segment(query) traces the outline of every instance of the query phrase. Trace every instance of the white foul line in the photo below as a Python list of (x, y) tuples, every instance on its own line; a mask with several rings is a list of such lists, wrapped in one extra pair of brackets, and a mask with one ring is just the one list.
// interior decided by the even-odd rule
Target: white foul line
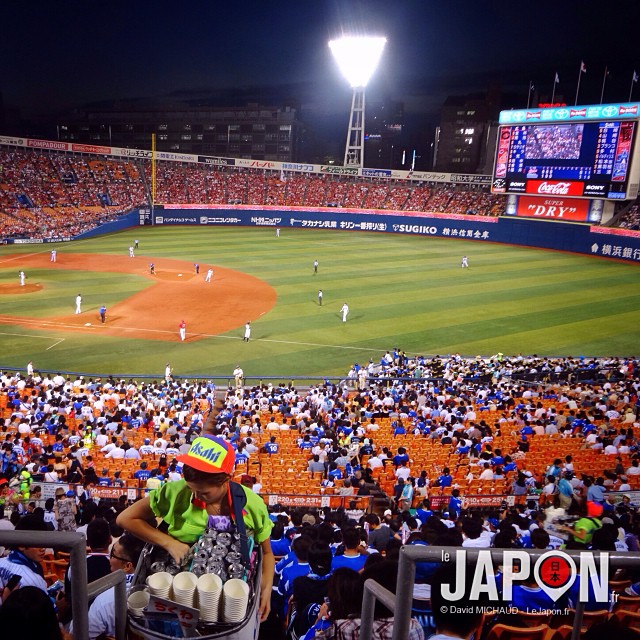
[(14, 336), (19, 337), (35, 338), (44, 339), (55, 339), (58, 337), (52, 336), (46, 336), (31, 334), (23, 334), (4, 332), (0, 332), (0, 335)]
[(25, 258), (29, 258), (29, 257), (41, 255), (42, 253), (46, 253), (46, 251), (42, 251), (40, 252), (36, 252), (24, 254), (18, 254), (11, 257), (7, 258), (0, 259), (0, 264), (8, 263), (15, 261), (19, 261)]
[(49, 350), (56, 346), (65, 340), (63, 337), (62, 339), (60, 339), (56, 342), (47, 348), (46, 350)]
[[(382, 348), (372, 348), (344, 345), (333, 345), (329, 344), (282, 340), (263, 338), (257, 338), (255, 341), (294, 345), (362, 351), (379, 352)], [(57, 326), (68, 329), (85, 329), (85, 326), (72, 325), (58, 322), (34, 319), (22, 319), (20, 322), (26, 323), (41, 324), (51, 327)], [(120, 325), (112, 324), (109, 326), (126, 331), (135, 331), (139, 332), (172, 334), (176, 332), (170, 330), (165, 330), (146, 328), (127, 327)], [(230, 336), (215, 334), (198, 333), (190, 335), (198, 337), (237, 340), (242, 340), (242, 336)], [(21, 334), (4, 333), (0, 333), (0, 335), (12, 335), (28, 337), (46, 337), (50, 339), (56, 339), (56, 337), (50, 336), (33, 336)], [(51, 348), (62, 341), (62, 339), (50, 347)]]

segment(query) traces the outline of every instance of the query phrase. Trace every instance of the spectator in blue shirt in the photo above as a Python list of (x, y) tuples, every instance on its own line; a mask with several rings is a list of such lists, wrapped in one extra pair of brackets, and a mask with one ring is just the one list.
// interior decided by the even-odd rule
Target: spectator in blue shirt
[(448, 467), (442, 469), (442, 474), (438, 477), (436, 481), (436, 485), (440, 487), (447, 487), (452, 485), (452, 476), (450, 475), (450, 471)]
[(330, 464), (328, 473), (327, 474), (328, 479), (334, 481), (337, 479), (339, 480), (343, 478), (342, 470), (337, 466), (335, 462)]
[(142, 482), (146, 482), (151, 475), (151, 473), (149, 469), (146, 461), (140, 462), (140, 467), (138, 471), (134, 472), (133, 477), (142, 483)]
[(449, 513), (455, 513), (456, 517), (460, 516), (462, 505), (462, 501), (460, 497), (460, 490), (456, 488), (452, 490), (451, 495), (449, 500), (448, 509)]
[(263, 446), (264, 452), (270, 455), (276, 454), (279, 450), (279, 446), (276, 440), (276, 436), (271, 436), (270, 441)]
[(112, 485), (112, 482), (109, 476), (109, 474), (108, 469), (104, 468), (106, 469), (102, 469), (102, 473), (100, 477), (98, 477), (98, 486), (101, 486), (108, 487)]
[(400, 435), (404, 435), (406, 434), (406, 430), (403, 424), (400, 420), (394, 422), (393, 427), (393, 431), (394, 437)]
[(398, 453), (392, 458), (392, 463), (395, 467), (399, 467), (403, 461), (409, 462), (409, 456), (406, 451), (405, 447), (398, 447)]
[(422, 524), (425, 524), (428, 518), (433, 515), (433, 511), (430, 509), (430, 505), (429, 501), (426, 497), (420, 506), (416, 509), (415, 516)]
[(285, 615), (288, 601), (293, 592), (293, 581), (299, 576), (305, 576), (309, 574), (310, 570), (308, 559), (309, 549), (313, 541), (311, 537), (306, 535), (301, 535), (292, 542), (292, 550), (295, 555), (295, 561), (283, 569), (278, 585), (277, 591), (283, 599), (283, 606)]
[(362, 548), (360, 544), (361, 540), (358, 530), (354, 528), (347, 528), (343, 530), (343, 538), (344, 552), (339, 555), (337, 553), (333, 559), (331, 567), (332, 571), (341, 567), (347, 567), (359, 572), (364, 566), (368, 554)]
[(277, 521), (274, 525), (271, 532), (271, 544), (272, 550), (275, 556), (285, 556), (291, 551), (291, 544), (289, 539), (284, 536), (284, 527), (282, 523)]

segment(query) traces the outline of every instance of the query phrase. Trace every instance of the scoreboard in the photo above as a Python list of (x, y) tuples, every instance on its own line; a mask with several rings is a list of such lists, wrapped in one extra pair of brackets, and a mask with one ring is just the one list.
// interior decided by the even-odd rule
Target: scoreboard
[[(501, 124), (506, 118), (512, 121), (499, 127), (496, 156), (492, 180), (492, 193), (596, 198), (622, 200), (636, 196), (638, 188), (637, 171), (633, 171), (632, 159), (637, 150), (638, 109), (625, 106), (611, 107), (608, 111), (601, 104), (596, 107), (588, 107), (526, 111), (523, 118), (517, 116), (523, 112), (501, 112)], [(602, 118), (607, 112), (615, 117)], [(590, 112), (595, 117), (591, 119), (587, 117)]]

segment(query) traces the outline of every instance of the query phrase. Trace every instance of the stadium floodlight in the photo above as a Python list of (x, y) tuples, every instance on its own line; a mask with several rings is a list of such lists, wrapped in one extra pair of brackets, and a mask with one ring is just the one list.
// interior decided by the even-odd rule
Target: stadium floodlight
[(364, 158), (365, 88), (379, 63), (386, 41), (385, 37), (355, 36), (346, 36), (339, 39), (330, 41), (329, 46), (334, 57), (342, 73), (349, 83), (353, 90), (353, 96), (344, 159), (344, 166), (363, 167)]

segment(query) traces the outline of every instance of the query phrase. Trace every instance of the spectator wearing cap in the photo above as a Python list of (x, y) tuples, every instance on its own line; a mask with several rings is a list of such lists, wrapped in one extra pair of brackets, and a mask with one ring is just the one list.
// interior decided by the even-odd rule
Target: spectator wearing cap
[[(29, 586), (36, 587), (46, 592), (47, 587), (41, 562), (43, 561), (46, 551), (46, 547), (28, 547), (17, 545), (12, 547), (12, 549), (8, 556), (0, 559), (0, 594), (6, 595), (3, 591), (12, 575), (19, 575), (21, 579), (19, 584), (20, 588)], [(31, 514), (23, 517), (15, 526), (15, 531), (49, 531), (43, 519)]]
[(76, 520), (77, 510), (74, 491), (70, 490), (66, 492), (62, 487), (57, 487), (55, 494), (56, 501), (54, 507), (54, 511), (57, 523), (57, 531), (76, 531)]
[(151, 443), (150, 438), (145, 438), (143, 444), (139, 448), (139, 452), (141, 456), (153, 455), (154, 451), (154, 447)]
[[(230, 443), (218, 437), (207, 435), (198, 437), (193, 442), (188, 453), (182, 454), (176, 459), (183, 464), (183, 479), (166, 483), (143, 499), (133, 504), (118, 516), (117, 523), (140, 539), (165, 549), (175, 562), (180, 563), (207, 526), (210, 515), (231, 518), (241, 509), (242, 525), (262, 550), (262, 571), (260, 589), (259, 616), (262, 621), (269, 615), (275, 562), (270, 544), (271, 521), (265, 504), (261, 498), (250, 489), (231, 482), (234, 470), (235, 452)], [(161, 518), (167, 525), (167, 532), (160, 531), (149, 523), (155, 518)]]

